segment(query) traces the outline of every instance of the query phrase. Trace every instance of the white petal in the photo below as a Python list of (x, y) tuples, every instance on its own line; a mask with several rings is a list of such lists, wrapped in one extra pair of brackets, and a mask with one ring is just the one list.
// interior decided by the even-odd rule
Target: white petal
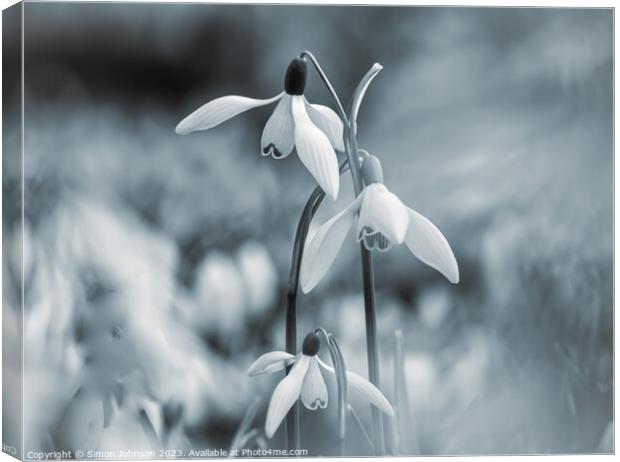
[(273, 373), (283, 369), (295, 361), (295, 356), (289, 353), (282, 351), (274, 351), (262, 355), (252, 364), (248, 370), (248, 375), (253, 376), (265, 373)]
[(377, 187), (382, 188), (386, 188), (382, 185), (377, 184), (373, 184), (365, 187), (359, 197), (363, 196), (363, 199), (360, 208), (358, 220), (357, 225), (357, 236), (359, 237), (363, 229), (371, 226), (370, 210), (369, 203), (371, 199), (367, 193), (370, 191), (372, 192)]
[(306, 108), (311, 121), (322, 131), (326, 134), (330, 142), (335, 149), (340, 151), (344, 151), (344, 126), (338, 114), (330, 108), (326, 106), (315, 104), (310, 104), (306, 102)]
[(416, 257), (426, 264), (440, 271), (450, 282), (455, 284), (459, 282), (459, 269), (454, 255), (448, 242), (441, 232), (425, 217), (411, 209), (407, 209), (409, 215), (410, 221), (405, 240), (406, 245)]
[(317, 285), (327, 272), (338, 254), (348, 232), (352, 224), (359, 206), (362, 202), (364, 194), (362, 192), (349, 206), (320, 226), (316, 233), (304, 251), (300, 271), (300, 280), (303, 293), (308, 293)]
[(177, 126), (175, 130), (177, 134), (184, 135), (188, 134), (194, 131), (210, 129), (235, 116), (250, 109), (270, 104), (281, 98), (284, 93), (278, 95), (269, 99), (256, 99), (233, 95), (217, 98), (205, 104), (193, 112), (181, 121)]
[(302, 401), (305, 407), (310, 410), (315, 410), (319, 407), (323, 409), (327, 407), (328, 401), (328, 391), (324, 380), (319, 368), (316, 356), (310, 358), (310, 365), (303, 384), (301, 394)]
[(294, 145), (294, 123), (291, 106), (291, 95), (284, 94), (266, 124), (263, 131), (261, 141), (261, 155), (266, 156), (270, 155), (274, 158), (279, 159), (286, 157), (292, 152)]
[(309, 366), (309, 356), (302, 355), (290, 372), (277, 386), (271, 398), (267, 413), (265, 428), (265, 433), (268, 438), (271, 438), (290, 409), (300, 396), (301, 390), (305, 376)]
[[(360, 393), (365, 399), (374, 405), (383, 412), (391, 416), (394, 416), (394, 409), (379, 389), (367, 380), (359, 375), (349, 371), (346, 371), (347, 385), (349, 389), (353, 389)], [(317, 362), (326, 370), (335, 375), (334, 369), (320, 360), (320, 357)]]
[(292, 98), (292, 111), (295, 124), (295, 144), (299, 158), (314, 177), (319, 185), (325, 192), (328, 195), (335, 199), (337, 198), (339, 187), (339, 167), (335, 151), (326, 135), (313, 124), (306, 111), (303, 97), (295, 94)]
[(408, 209), (400, 200), (397, 196), (392, 193), (382, 184), (374, 183), (364, 188), (367, 192), (364, 201), (361, 206), (360, 215), (360, 219), (358, 225), (358, 237), (363, 227), (369, 227), (383, 234), (387, 239), (395, 244), (402, 244), (405, 238), (409, 223)]

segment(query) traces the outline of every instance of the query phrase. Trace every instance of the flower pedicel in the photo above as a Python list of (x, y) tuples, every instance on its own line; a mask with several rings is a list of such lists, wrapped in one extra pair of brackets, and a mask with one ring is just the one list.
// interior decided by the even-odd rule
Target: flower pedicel
[(248, 110), (278, 102), (277, 106), (264, 127), (261, 140), (261, 152), (263, 156), (272, 156), (275, 160), (287, 157), (295, 147), (301, 161), (314, 177), (326, 194), (336, 200), (339, 189), (339, 168), (335, 150), (344, 151), (343, 130), (343, 123), (335, 112), (327, 106), (308, 103), (304, 95), (307, 73), (307, 65), (305, 59), (295, 57), (290, 64), (285, 75), (283, 92), (269, 99), (256, 99), (233, 95), (220, 97), (205, 104), (183, 119), (176, 127), (176, 134), (185, 135), (195, 131), (210, 129), (235, 116)]

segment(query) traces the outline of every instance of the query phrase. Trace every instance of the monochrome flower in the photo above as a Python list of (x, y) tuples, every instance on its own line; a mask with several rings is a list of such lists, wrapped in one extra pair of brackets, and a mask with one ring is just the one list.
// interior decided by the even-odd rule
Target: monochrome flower
[[(291, 365), (294, 365), (289, 373), (276, 387), (272, 395), (267, 412), (265, 431), (266, 436), (272, 438), (280, 424), (296, 401), (300, 398), (305, 407), (310, 410), (323, 409), (327, 407), (328, 401), (328, 391), (320, 369), (321, 368), (335, 375), (335, 370), (326, 364), (317, 356), (320, 346), (320, 339), (315, 333), (311, 333), (306, 336), (302, 346), (302, 352), (296, 356), (282, 351), (275, 351), (267, 353), (258, 358), (249, 368), (248, 374), (252, 376), (280, 371)], [(390, 403), (378, 389), (367, 380), (352, 372), (346, 371), (347, 385), (350, 389), (357, 390), (365, 399), (390, 416), (395, 415)]]
[(336, 113), (326, 106), (308, 103), (304, 95), (307, 73), (306, 60), (297, 57), (290, 64), (285, 75), (284, 92), (268, 99), (256, 99), (233, 95), (220, 97), (205, 104), (182, 120), (176, 127), (176, 134), (186, 135), (194, 131), (210, 129), (231, 118), (250, 109), (271, 104), (278, 101), (277, 106), (265, 125), (261, 140), (261, 152), (264, 157), (270, 155), (276, 159), (286, 158), (295, 147), (301, 161), (314, 177), (323, 190), (334, 199), (338, 196), (339, 184), (338, 162), (334, 148), (343, 152), (344, 147), (342, 122)]
[(363, 162), (362, 171), (365, 187), (355, 200), (345, 209), (320, 226), (304, 252), (301, 268), (301, 282), (302, 290), (307, 293), (314, 288), (326, 273), (335, 259), (357, 215), (357, 240), (370, 250), (388, 251), (393, 244), (405, 244), (416, 257), (426, 264), (438, 270), (452, 283), (459, 283), (459, 272), (457, 263), (449, 243), (440, 231), (425, 217), (403, 204), (399, 198), (388, 190), (383, 183), (381, 165), (376, 157), (368, 155)]

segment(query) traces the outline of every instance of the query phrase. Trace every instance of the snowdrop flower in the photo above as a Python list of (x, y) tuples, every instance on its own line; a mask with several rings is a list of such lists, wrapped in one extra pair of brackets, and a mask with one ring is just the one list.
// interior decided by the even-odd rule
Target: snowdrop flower
[(320, 226), (304, 252), (301, 270), (301, 283), (303, 292), (307, 293), (313, 289), (324, 276), (336, 257), (357, 214), (357, 240), (370, 250), (388, 251), (392, 245), (405, 243), (409, 250), (423, 262), (439, 271), (452, 283), (459, 283), (459, 272), (456, 260), (449, 244), (440, 231), (425, 217), (404, 205), (397, 196), (392, 193), (384, 186), (382, 170), (379, 160), (374, 156), (367, 156), (362, 165), (362, 175), (366, 186), (355, 200), (345, 209)]
[(339, 169), (335, 149), (344, 151), (343, 123), (333, 110), (325, 106), (308, 103), (304, 96), (307, 73), (306, 60), (297, 57), (290, 64), (285, 75), (284, 92), (268, 99), (255, 99), (232, 95), (218, 98), (203, 105), (180, 122), (176, 128), (176, 133), (184, 135), (199, 130), (207, 130), (247, 110), (279, 102), (264, 128), (261, 141), (261, 151), (263, 156), (271, 155), (275, 160), (287, 157), (295, 147), (301, 161), (314, 177), (323, 190), (335, 200), (339, 189)]
[(265, 246), (258, 242), (250, 241), (243, 244), (240, 248), (237, 254), (237, 263), (243, 278), (249, 314), (254, 317), (265, 311), (275, 303), (279, 284), (278, 273), (272, 258)]
[(194, 303), (190, 316), (192, 323), (205, 332), (215, 332), (228, 339), (234, 341), (237, 337), (228, 335), (234, 332), (238, 332), (243, 326), (247, 301), (244, 289), (244, 278), (235, 261), (227, 254), (217, 250), (209, 252), (197, 268), (196, 279), (196, 287), (197, 303)]
[[(282, 351), (275, 351), (267, 353), (258, 358), (249, 368), (248, 374), (252, 376), (280, 371), (290, 365), (294, 365), (289, 373), (277, 386), (274, 391), (268, 408), (265, 429), (266, 437), (272, 438), (280, 424), (296, 401), (300, 398), (305, 407), (310, 410), (323, 409), (327, 407), (328, 401), (328, 391), (320, 369), (321, 368), (335, 375), (335, 370), (326, 364), (317, 356), (320, 346), (320, 340), (317, 334), (311, 333), (306, 336), (302, 346), (302, 352), (296, 356)], [(394, 412), (390, 403), (378, 389), (368, 381), (357, 374), (347, 371), (346, 375), (348, 388), (357, 390), (364, 398), (388, 415), (393, 416)]]

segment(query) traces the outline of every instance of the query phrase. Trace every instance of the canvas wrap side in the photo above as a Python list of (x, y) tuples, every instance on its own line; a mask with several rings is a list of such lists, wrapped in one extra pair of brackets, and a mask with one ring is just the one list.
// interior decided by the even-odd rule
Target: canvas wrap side
[(23, 167), (22, 121), (23, 117), (22, 94), (22, 17), (23, 3), (21, 2), (2, 11), (3, 102), (2, 106), (3, 116), (2, 127), (3, 197), (2, 204), (3, 220), (2, 337), (2, 365), (3, 369), (2, 382), (2, 451), (11, 456), (23, 460), (23, 365), (22, 360), (23, 344), (22, 340), (23, 306)]

